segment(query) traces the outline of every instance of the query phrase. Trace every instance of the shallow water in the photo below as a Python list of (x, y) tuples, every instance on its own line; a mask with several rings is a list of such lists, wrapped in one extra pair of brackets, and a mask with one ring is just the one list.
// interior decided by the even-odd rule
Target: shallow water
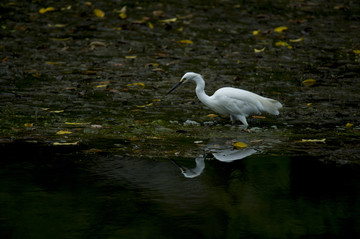
[[(289, 157), (257, 153), (233, 162), (221, 162), (207, 155), (203, 173), (193, 178), (186, 178), (170, 160), (159, 158), (146, 159), (109, 155), (86, 154), (75, 150), (18, 145), (11, 150), (2, 147), (2, 151), (7, 153), (6, 159), (2, 160), (0, 171), (1, 238), (185, 238), (193, 237), (206, 238), (300, 238), (304, 237), (319, 238), (355, 238), (360, 235), (360, 168), (322, 163), (313, 158)], [(181, 167), (195, 167), (194, 160), (183, 158), (173, 158)]]

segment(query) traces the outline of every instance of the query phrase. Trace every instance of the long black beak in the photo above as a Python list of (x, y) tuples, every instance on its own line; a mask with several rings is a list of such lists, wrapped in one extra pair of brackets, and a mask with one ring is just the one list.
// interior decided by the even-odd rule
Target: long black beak
[(179, 168), (181, 172), (184, 172), (186, 170), (184, 168), (172, 159), (169, 158), (169, 159), (173, 164)]
[(167, 94), (169, 94), (173, 91), (184, 82), (182, 81), (180, 81), (175, 85), (174, 86)]

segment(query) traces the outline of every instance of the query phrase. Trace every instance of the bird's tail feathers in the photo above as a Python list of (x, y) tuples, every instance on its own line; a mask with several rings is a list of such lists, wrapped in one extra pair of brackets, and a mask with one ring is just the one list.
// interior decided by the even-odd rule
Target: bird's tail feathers
[(279, 109), (282, 108), (282, 104), (276, 100), (274, 100), (269, 98), (265, 98), (261, 100), (262, 105), (263, 103), (264, 111), (270, 114), (277, 115), (279, 114)]

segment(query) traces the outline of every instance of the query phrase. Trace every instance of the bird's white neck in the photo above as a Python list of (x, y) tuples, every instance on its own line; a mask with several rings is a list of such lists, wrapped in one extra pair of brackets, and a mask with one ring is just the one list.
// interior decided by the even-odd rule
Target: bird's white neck
[(200, 101), (206, 105), (208, 105), (208, 103), (210, 99), (210, 97), (206, 94), (204, 90), (205, 86), (205, 82), (201, 76), (198, 76), (191, 79), (196, 82), (196, 94)]

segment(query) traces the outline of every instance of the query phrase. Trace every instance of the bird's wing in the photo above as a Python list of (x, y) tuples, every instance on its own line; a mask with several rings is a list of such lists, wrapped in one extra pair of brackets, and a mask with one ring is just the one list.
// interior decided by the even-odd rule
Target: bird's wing
[(231, 115), (235, 115), (239, 114), (241, 115), (260, 114), (264, 110), (262, 105), (259, 99), (260, 96), (251, 92), (239, 89), (229, 87), (225, 87), (220, 89), (214, 93), (212, 97), (219, 105), (221, 104)]

